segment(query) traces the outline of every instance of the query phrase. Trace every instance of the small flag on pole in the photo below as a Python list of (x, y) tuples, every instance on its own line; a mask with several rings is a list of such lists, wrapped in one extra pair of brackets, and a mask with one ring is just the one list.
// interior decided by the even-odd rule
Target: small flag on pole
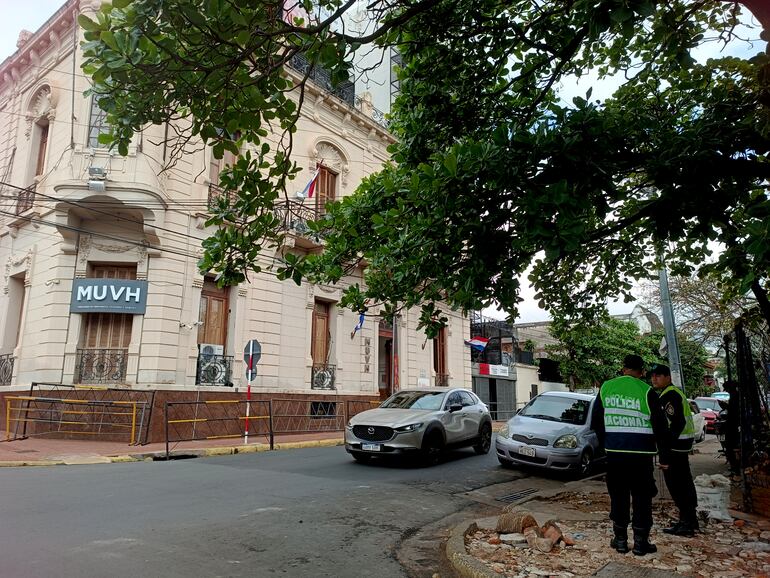
[(478, 351), (484, 351), (490, 339), (483, 337), (478, 336), (468, 340), (464, 340), (465, 344)]
[(360, 313), (358, 322), (351, 333), (351, 339), (353, 339), (356, 333), (357, 332), (361, 329), (364, 323), (365, 319), (365, 315), (364, 313)]
[(312, 198), (314, 194), (317, 184), (320, 173), (320, 166), (313, 175), (311, 179), (303, 190), (299, 194), (298, 192), (298, 197), (303, 198)]

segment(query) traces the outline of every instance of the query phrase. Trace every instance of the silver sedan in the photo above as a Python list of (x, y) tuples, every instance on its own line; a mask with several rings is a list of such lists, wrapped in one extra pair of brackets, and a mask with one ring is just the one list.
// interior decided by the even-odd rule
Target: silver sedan
[(499, 463), (504, 466), (526, 465), (558, 470), (569, 470), (584, 475), (590, 473), (595, 462), (604, 457), (595, 433), (590, 427), (590, 417), (595, 396), (570, 392), (546, 392), (535, 397), (510, 420), (496, 436), (496, 450)]
[(375, 456), (419, 455), (430, 464), (436, 463), (445, 449), (472, 445), (477, 454), (487, 454), (491, 446), (492, 424), (488, 408), (474, 393), (465, 389), (427, 388), (399, 391), (383, 402), (379, 408), (362, 412), (352, 417), (347, 425), (345, 435), (345, 448), (357, 462), (365, 462)]

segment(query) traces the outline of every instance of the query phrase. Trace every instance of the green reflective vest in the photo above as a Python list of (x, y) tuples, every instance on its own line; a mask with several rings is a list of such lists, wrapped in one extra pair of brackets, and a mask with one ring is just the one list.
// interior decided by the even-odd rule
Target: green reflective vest
[(651, 423), (651, 415), (647, 400), (647, 396), (650, 390), (650, 386), (640, 380), (630, 376), (621, 376), (608, 381), (603, 384), (600, 391), (600, 396), (604, 410), (605, 440), (605, 450), (611, 452), (650, 454), (656, 454), (657, 450)]
[[(675, 391), (681, 399), (683, 410), (683, 414), (685, 418), (685, 425), (677, 440), (672, 445), (671, 450), (681, 452), (689, 452), (692, 450), (694, 437), (695, 437), (694, 424), (691, 408), (684, 394), (679, 387), (671, 384), (660, 393), (661, 398), (670, 391)], [(667, 413), (666, 415), (670, 427), (670, 420)]]

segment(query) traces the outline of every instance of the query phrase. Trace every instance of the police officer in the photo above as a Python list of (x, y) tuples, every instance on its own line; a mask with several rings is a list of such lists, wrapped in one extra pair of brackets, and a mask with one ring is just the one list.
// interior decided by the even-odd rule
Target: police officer
[[(652, 527), (652, 499), (657, 493), (654, 476), (653, 459), (660, 447), (660, 462), (666, 465), (668, 433), (666, 419), (662, 411), (659, 398), (651, 387), (640, 379), (644, 374), (644, 366), (642, 358), (636, 355), (627, 355), (624, 359), (623, 375), (605, 382), (602, 386), (593, 407), (592, 426), (607, 453), (607, 470), (606, 481), (611, 503), (610, 513), (614, 535), (609, 545), (621, 553), (628, 553), (628, 523), (632, 523), (634, 539), (633, 554), (640, 556), (658, 551), (656, 546), (649, 541), (649, 534)], [(633, 500), (633, 517), (629, 514)]]
[(650, 369), (652, 386), (659, 395), (661, 405), (669, 427), (669, 441), (671, 452), (667, 464), (661, 466), (666, 484), (679, 513), (679, 521), (670, 527), (664, 529), (663, 533), (691, 537), (700, 529), (696, 516), (697, 498), (689, 463), (689, 454), (692, 449), (695, 434), (692, 413), (689, 403), (681, 389), (671, 383), (670, 367), (658, 364)]

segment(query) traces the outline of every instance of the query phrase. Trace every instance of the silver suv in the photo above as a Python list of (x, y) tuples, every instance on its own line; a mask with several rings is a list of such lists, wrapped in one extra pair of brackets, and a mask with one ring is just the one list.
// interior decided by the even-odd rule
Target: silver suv
[(491, 446), (492, 422), (488, 408), (475, 394), (465, 389), (427, 388), (399, 391), (383, 402), (379, 408), (362, 412), (352, 417), (347, 425), (345, 435), (346, 449), (357, 462), (365, 462), (374, 456), (387, 456), (417, 454), (430, 464), (436, 464), (446, 448), (472, 446), (477, 454), (487, 454)]

